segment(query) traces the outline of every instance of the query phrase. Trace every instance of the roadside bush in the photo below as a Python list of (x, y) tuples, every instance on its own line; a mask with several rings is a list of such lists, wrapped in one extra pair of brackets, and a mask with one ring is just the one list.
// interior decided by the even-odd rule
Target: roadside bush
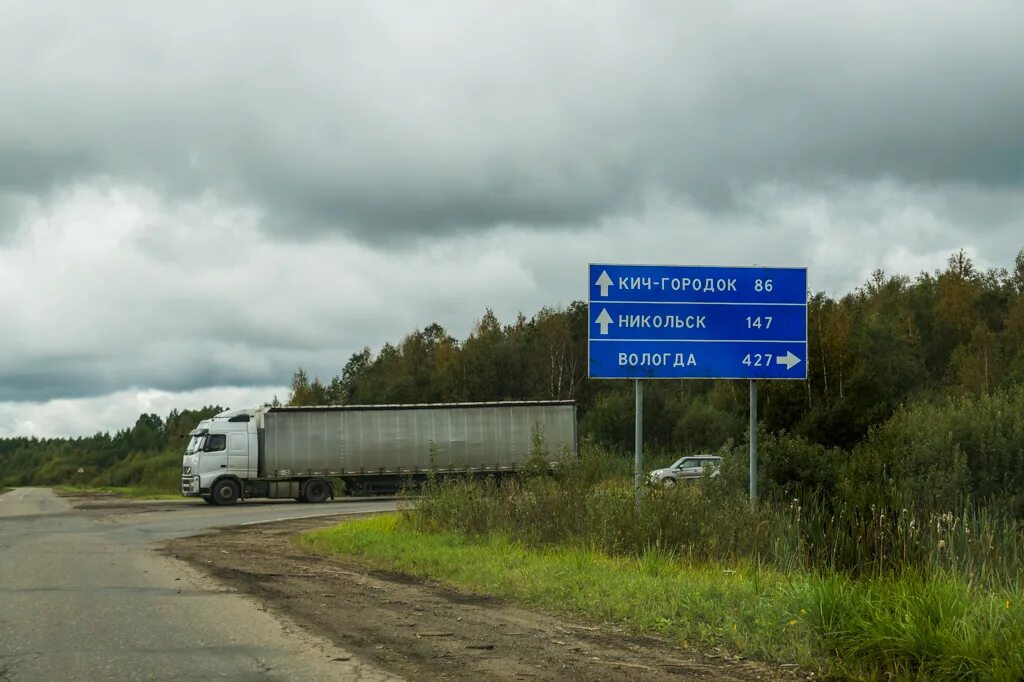
[(633, 460), (614, 451), (590, 436), (585, 436), (579, 445), (578, 455), (574, 458), (566, 458), (567, 464), (560, 470), (559, 475), (565, 480), (573, 479), (584, 488), (589, 488), (598, 483), (612, 479), (621, 480), (631, 478), (633, 471)]
[(1024, 386), (991, 394), (951, 399), (937, 404), (923, 403), (898, 410), (891, 420), (872, 430), (864, 443), (854, 449), (841, 476), (840, 492), (845, 499), (862, 506), (883, 501), (899, 508), (912, 506), (937, 511), (959, 508), (973, 502), (999, 507), (1018, 517), (1024, 516)]
[[(836, 448), (828, 448), (808, 440), (802, 436), (786, 432), (768, 433), (761, 431), (758, 436), (758, 474), (759, 496), (765, 499), (787, 502), (793, 498), (813, 494), (820, 498), (830, 498), (836, 490), (845, 457), (843, 452)], [(720, 494), (746, 494), (749, 489), (749, 446), (746, 442), (738, 445), (730, 441), (717, 452), (723, 459), (719, 474), (711, 482)]]
[(640, 555), (649, 548), (662, 549), (698, 560), (715, 560), (753, 555), (769, 551), (771, 538), (767, 532), (755, 532), (759, 521), (744, 499), (735, 496), (713, 502), (705, 488), (699, 485), (647, 489), (640, 510), (636, 509), (631, 481), (608, 479), (587, 484), (562, 476), (512, 479), (500, 485), (493, 479), (481, 482), (466, 479), (450, 480), (427, 489), (414, 506), (405, 509), (405, 517), (416, 529), (429, 531), (452, 530), (469, 534), (503, 533), (529, 544), (540, 545), (575, 543), (616, 554)]
[(967, 506), (946, 512), (876, 505), (865, 507), (815, 495), (789, 499), (767, 498), (754, 511), (745, 496), (717, 478), (669, 488), (647, 487), (640, 509), (636, 508), (631, 481), (625, 477), (573, 477), (571, 469), (556, 476), (524, 477), (505, 481), (457, 479), (429, 485), (415, 505), (404, 509), (404, 522), (423, 532), (455, 531), (471, 535), (500, 534), (534, 546), (575, 545), (612, 554), (638, 557), (651, 550), (663, 551), (689, 562), (731, 563), (748, 560), (784, 571), (804, 570), (838, 572), (852, 576), (957, 575), (970, 584), (994, 587), (1016, 584), (1023, 577), (1024, 529), (1006, 514)]
[(85, 481), (79, 481), (75, 478), (67, 482), (73, 485), (84, 483), (91, 486), (138, 487), (153, 491), (171, 493), (180, 491), (181, 479), (181, 451), (177, 449), (168, 449), (157, 453), (138, 452), (133, 453), (113, 466), (94, 475)]

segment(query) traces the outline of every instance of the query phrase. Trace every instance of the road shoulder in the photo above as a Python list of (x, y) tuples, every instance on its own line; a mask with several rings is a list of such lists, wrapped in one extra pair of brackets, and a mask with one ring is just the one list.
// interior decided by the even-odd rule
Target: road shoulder
[(793, 672), (755, 662), (711, 656), (698, 657), (658, 638), (631, 636), (615, 626), (574, 622), (568, 619), (515, 607), (484, 595), (465, 594), (432, 582), (360, 568), (337, 558), (315, 554), (291, 542), (296, 533), (333, 524), (321, 518), (228, 528), (163, 543), (159, 551), (189, 563), (236, 590), (253, 595), (263, 606), (379, 667), (412, 679), (654, 680), (674, 676), (722, 680), (794, 679)]

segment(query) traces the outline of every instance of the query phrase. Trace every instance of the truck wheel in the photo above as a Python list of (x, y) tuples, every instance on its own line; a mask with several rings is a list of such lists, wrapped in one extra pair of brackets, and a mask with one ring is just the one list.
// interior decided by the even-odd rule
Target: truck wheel
[(212, 505), (216, 504), (215, 503), (212, 497), (208, 495), (203, 495), (202, 498), (205, 503)]
[(233, 479), (222, 479), (215, 484), (212, 490), (212, 498), (214, 504), (223, 506), (235, 504), (239, 498), (240, 492), (238, 484)]
[(322, 503), (326, 501), (330, 495), (330, 486), (326, 481), (315, 479), (307, 482), (304, 491), (304, 500), (310, 503)]

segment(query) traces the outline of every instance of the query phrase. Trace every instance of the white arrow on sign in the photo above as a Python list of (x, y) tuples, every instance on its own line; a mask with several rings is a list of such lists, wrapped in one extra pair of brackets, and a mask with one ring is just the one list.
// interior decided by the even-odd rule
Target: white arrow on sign
[(600, 295), (604, 297), (608, 296), (608, 287), (614, 284), (606, 271), (602, 271), (595, 283), (601, 290)]
[(600, 334), (605, 336), (608, 332), (608, 325), (613, 323), (612, 317), (608, 313), (606, 309), (602, 309), (601, 313), (597, 316), (596, 322), (600, 327)]
[(802, 360), (790, 351), (789, 350), (785, 356), (777, 356), (776, 359), (777, 364), (783, 364), (786, 366), (787, 370), (790, 369)]

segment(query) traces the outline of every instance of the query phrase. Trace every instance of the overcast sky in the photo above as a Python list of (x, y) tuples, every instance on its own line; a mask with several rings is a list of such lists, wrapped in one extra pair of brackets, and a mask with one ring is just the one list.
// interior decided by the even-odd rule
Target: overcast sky
[(503, 319), (586, 297), (587, 262), (808, 265), (812, 288), (841, 295), (878, 268), (911, 275), (943, 266), (947, 255), (962, 247), (981, 265), (1010, 267), (1024, 240), (1024, 3), (1007, 2), (708, 2), (612, 0), (165, 3), (4, 1), (0, 9), (0, 435), (76, 435), (128, 426), (139, 414), (214, 403), (241, 408), (280, 396), (299, 364), (325, 379), (339, 372), (349, 355), (437, 321), (462, 339), (488, 305)]

